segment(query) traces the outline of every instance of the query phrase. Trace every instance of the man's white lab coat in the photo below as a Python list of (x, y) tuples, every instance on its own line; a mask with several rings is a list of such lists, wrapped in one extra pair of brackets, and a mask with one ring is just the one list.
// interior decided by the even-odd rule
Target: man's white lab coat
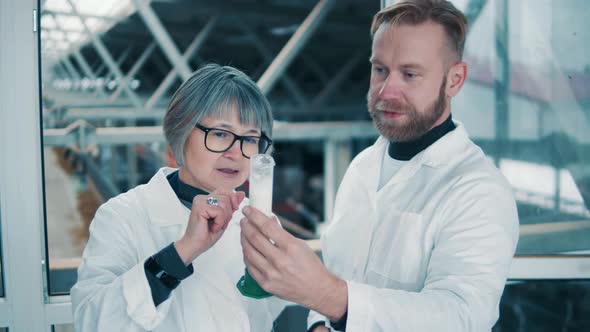
[[(356, 157), (348, 168), (338, 192), (332, 221), (322, 238), (322, 254), (328, 269), (346, 281), (348, 286), (348, 307), (347, 332), (388, 331), (478, 331), (489, 331), (497, 320), (500, 300), (518, 238), (518, 217), (514, 198), (509, 184), (478, 147), (472, 143), (462, 125), (458, 123), (457, 128), (444, 136), (406, 163), (381, 190), (377, 190), (382, 160), (389, 142), (382, 137)], [(326, 319), (312, 311), (308, 320), (309, 324)]]
[(283, 308), (284, 302), (276, 298), (254, 300), (242, 296), (236, 288), (236, 283), (244, 272), (244, 266), (240, 240), (240, 230), (239, 221), (242, 217), (241, 208), (248, 203), (246, 198), (234, 214), (224, 234), (214, 246), (194, 261), (194, 274), (182, 281), (166, 301), (155, 307), (151, 296), (151, 292), (143, 267), (145, 260), (182, 236), (185, 230), (190, 212), (177, 198), (165, 177), (175, 169), (163, 168), (145, 185), (139, 186), (110, 200), (99, 208), (90, 227), (90, 238), (83, 254), (83, 260), (78, 272), (78, 281), (71, 291), (75, 324), (77, 331), (215, 331), (270, 331), (274, 320)]

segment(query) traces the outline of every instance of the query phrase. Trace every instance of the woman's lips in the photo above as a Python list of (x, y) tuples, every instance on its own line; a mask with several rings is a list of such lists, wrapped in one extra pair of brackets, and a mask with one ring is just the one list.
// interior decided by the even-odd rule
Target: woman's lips
[(221, 173), (223, 176), (230, 177), (236, 177), (239, 172), (238, 170), (227, 168), (220, 168), (216, 170)]

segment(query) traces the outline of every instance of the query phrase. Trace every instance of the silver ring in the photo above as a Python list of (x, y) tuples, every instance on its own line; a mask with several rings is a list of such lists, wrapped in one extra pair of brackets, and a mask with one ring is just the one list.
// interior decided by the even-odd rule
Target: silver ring
[(218, 198), (214, 196), (211, 196), (207, 198), (207, 204), (213, 206), (218, 206), (219, 204)]

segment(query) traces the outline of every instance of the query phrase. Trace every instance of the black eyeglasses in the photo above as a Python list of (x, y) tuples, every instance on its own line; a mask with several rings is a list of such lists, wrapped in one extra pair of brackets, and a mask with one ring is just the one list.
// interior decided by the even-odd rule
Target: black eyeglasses
[(248, 159), (255, 154), (262, 154), (266, 152), (272, 144), (272, 141), (263, 132), (261, 136), (241, 136), (229, 131), (222, 129), (205, 127), (197, 123), (195, 127), (205, 132), (205, 147), (212, 152), (221, 153), (230, 149), (236, 141), (240, 140), (240, 148), (243, 156)]

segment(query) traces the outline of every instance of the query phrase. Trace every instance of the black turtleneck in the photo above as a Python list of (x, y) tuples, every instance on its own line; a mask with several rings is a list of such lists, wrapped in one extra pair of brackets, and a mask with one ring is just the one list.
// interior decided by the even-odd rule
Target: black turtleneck
[[(178, 280), (182, 280), (193, 274), (194, 270), (192, 263), (186, 266), (180, 257), (174, 246), (174, 243), (171, 244), (152, 256), (152, 257), (165, 272)], [(182, 182), (179, 176), (179, 172), (175, 171), (166, 177), (171, 187), (178, 198), (187, 208), (191, 208), (193, 198), (197, 195), (206, 195), (207, 192)], [(151, 290), (152, 299), (156, 307), (168, 298), (173, 289), (168, 286), (146, 269), (145, 270), (146, 277)]]
[(396, 160), (407, 161), (411, 159), (416, 155), (428, 147), (449, 132), (455, 129), (456, 127), (452, 120), (452, 116), (450, 115), (444, 122), (428, 131), (426, 134), (414, 140), (405, 142), (398, 142), (390, 141), (388, 152), (389, 156)]
[(167, 176), (168, 181), (171, 187), (179, 199), (186, 205), (188, 205), (189, 210), (192, 205), (192, 201), (195, 196), (200, 195), (207, 195), (208, 192), (192, 186), (183, 182), (180, 178), (179, 171), (176, 171)]

